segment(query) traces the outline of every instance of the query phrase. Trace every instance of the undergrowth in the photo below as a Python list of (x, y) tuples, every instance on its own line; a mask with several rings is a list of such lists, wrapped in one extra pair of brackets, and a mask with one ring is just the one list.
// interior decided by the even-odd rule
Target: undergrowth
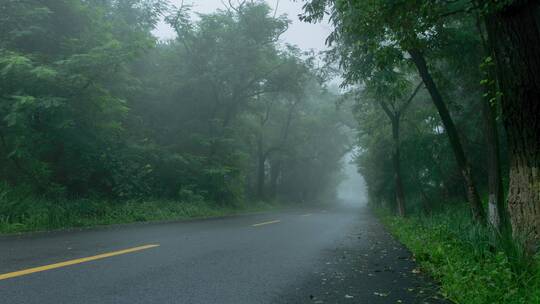
[(430, 215), (411, 215), (406, 218), (395, 217), (384, 211), (378, 210), (381, 219), (394, 235), (412, 251), (416, 260), (424, 270), (441, 283), (441, 290), (444, 296), (457, 303), (470, 304), (491, 304), (495, 303), (516, 304), (529, 304), (540, 303), (540, 256), (527, 256), (519, 244), (506, 234), (495, 233), (491, 228), (473, 223), (469, 214), (465, 209), (453, 208), (437, 212)]
[(76, 227), (86, 227), (115, 224), (151, 221), (174, 220), (211, 217), (258, 211), (269, 210), (277, 207), (277, 205), (260, 202), (249, 204), (239, 204), (235, 206), (221, 206), (198, 200), (174, 201), (157, 199), (153, 200), (142, 200), (120, 201), (97, 199), (53, 200), (9, 191), (5, 189), (0, 189), (0, 233), (10, 233), (71, 228)]

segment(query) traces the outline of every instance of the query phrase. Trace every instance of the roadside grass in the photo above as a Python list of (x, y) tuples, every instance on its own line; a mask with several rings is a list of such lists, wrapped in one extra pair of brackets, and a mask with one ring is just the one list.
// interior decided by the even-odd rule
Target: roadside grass
[(201, 218), (240, 214), (250, 212), (265, 211), (279, 208), (279, 204), (270, 204), (262, 202), (257, 202), (250, 204), (241, 204), (234, 206), (221, 206), (201, 201), (186, 201), (148, 200), (114, 201), (95, 199), (54, 200), (30, 196), (22, 197), (0, 193), (0, 233), (12, 233), (60, 229), (140, 222), (144, 222)]
[(540, 303), (540, 254), (535, 257), (526, 256), (522, 248), (508, 236), (495, 233), (489, 228), (473, 223), (468, 211), (464, 208), (453, 207), (427, 215), (419, 214), (401, 218), (390, 215), (389, 211), (381, 210), (375, 210), (382, 221), (397, 238), (412, 251), (416, 260), (422, 269), (440, 282), (443, 295), (447, 298), (457, 303), (468, 304), (491, 304), (495, 303), (516, 304), (525, 304)]

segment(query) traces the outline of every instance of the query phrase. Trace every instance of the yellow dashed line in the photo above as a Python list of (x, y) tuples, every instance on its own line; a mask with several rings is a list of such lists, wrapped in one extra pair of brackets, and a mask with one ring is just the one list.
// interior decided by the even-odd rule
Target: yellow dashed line
[(254, 227), (255, 227), (271, 224), (282, 222), (279, 220), (274, 220), (272, 221), (264, 222), (252, 225)]
[(148, 249), (160, 246), (157, 244), (150, 244), (152, 245), (147, 245), (126, 249), (97, 255), (78, 259), (70, 260), (58, 263), (46, 265), (38, 267), (2, 274), (0, 274), (0, 280), (3, 280), (16, 277), (49, 270), (68, 266), (87, 262), (119, 255), (130, 253), (147, 249)]

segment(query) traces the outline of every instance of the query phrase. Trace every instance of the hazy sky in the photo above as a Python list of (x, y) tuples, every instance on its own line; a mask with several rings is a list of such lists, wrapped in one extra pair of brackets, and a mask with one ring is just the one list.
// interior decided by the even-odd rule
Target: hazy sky
[[(314, 49), (318, 51), (326, 49), (325, 44), (325, 40), (331, 31), (330, 25), (325, 23), (321, 24), (310, 24), (299, 21), (297, 16), (302, 12), (302, 1), (298, 0), (295, 2), (292, 0), (279, 0), (278, 15), (286, 14), (292, 22), (288, 30), (282, 37), (283, 42), (294, 44), (305, 50)], [(221, 0), (184, 0), (184, 3), (193, 3), (193, 11), (201, 13), (210, 13), (220, 8), (225, 8)], [(175, 37), (175, 33), (168, 25), (161, 23), (155, 31), (155, 35), (162, 39), (169, 39)], [(278, 0), (266, 0), (273, 9), (275, 7)], [(172, 3), (178, 6), (182, 0), (168, 0)]]

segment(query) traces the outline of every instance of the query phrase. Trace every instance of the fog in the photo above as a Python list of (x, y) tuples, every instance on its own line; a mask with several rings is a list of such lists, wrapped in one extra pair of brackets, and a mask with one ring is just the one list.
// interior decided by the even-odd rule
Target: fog
[(367, 204), (367, 193), (364, 178), (358, 173), (356, 164), (354, 162), (354, 151), (350, 151), (344, 158), (343, 163), (343, 173), (345, 177), (343, 181), (339, 185), (337, 191), (337, 195), (340, 201), (346, 205), (355, 206), (359, 206)]

